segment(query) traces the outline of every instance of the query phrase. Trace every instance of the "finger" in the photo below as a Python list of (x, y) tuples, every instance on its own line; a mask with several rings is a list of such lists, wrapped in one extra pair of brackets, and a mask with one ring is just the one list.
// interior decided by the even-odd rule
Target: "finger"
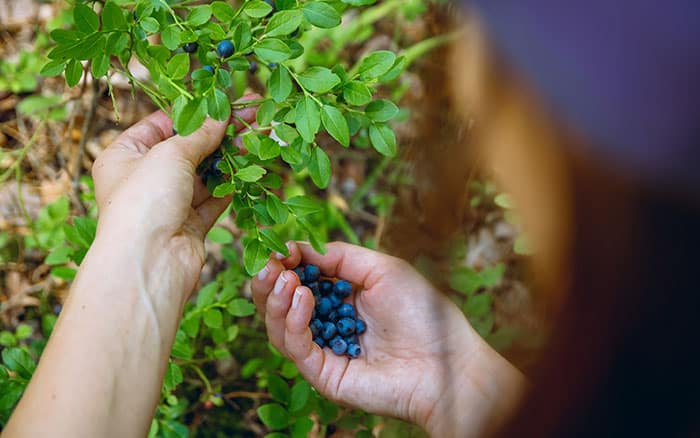
[(158, 111), (151, 114), (133, 126), (122, 133), (108, 148), (124, 148), (137, 151), (144, 155), (151, 147), (173, 136), (173, 124), (169, 116), (162, 111)]
[(278, 252), (273, 253), (273, 257), (278, 260), (283, 264), (286, 269), (294, 269), (301, 263), (302, 255), (296, 242), (290, 241), (286, 243), (289, 253), (288, 257)]
[(278, 277), (272, 291), (267, 300), (265, 320), (269, 339), (274, 346), (284, 353), (285, 320), (287, 316), (295, 289), (299, 286), (299, 280), (293, 272), (289, 271), (283, 271)]
[(264, 318), (266, 314), (267, 299), (273, 289), (275, 282), (279, 276), (285, 269), (279, 261), (272, 259), (267, 262), (267, 264), (253, 279), (251, 285), (253, 300), (260, 314)]
[(210, 198), (211, 198), (211, 194), (202, 180), (202, 178), (196, 175), (194, 179), (194, 184), (193, 199), (192, 204), (193, 208), (197, 208)]
[(344, 279), (368, 289), (377, 283), (386, 272), (399, 264), (400, 259), (358, 246), (340, 242), (326, 244), (327, 252), (324, 256), (316, 252), (311, 245), (305, 242), (297, 242), (296, 245), (300, 252), (301, 258), (305, 263), (317, 265), (323, 274), (330, 277), (336, 277)]
[(227, 126), (227, 122), (220, 122), (208, 117), (203, 126), (192, 134), (185, 137), (181, 136), (173, 137), (166, 141), (160, 143), (151, 149), (151, 155), (160, 160), (164, 158), (186, 161), (190, 165), (193, 173), (197, 166), (209, 155), (219, 148), (226, 131)]
[(285, 321), (284, 348), (289, 358), (294, 361), (300, 372), (313, 383), (320, 376), (324, 361), (322, 349), (313, 342), (312, 334), (308, 326), (314, 306), (314, 298), (310, 290), (306, 287), (296, 287), (291, 305)]
[(219, 198), (211, 197), (195, 209), (201, 219), (204, 229), (204, 236), (212, 228), (218, 219), (232, 201), (231, 195), (223, 198)]

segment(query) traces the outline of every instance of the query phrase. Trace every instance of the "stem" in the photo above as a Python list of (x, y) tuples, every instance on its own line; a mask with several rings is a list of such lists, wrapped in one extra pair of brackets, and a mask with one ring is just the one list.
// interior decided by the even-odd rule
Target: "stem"
[(194, 370), (198, 375), (205, 385), (209, 394), (213, 392), (212, 387), (209, 380), (203, 372), (199, 366), (192, 364), (188, 364), (188, 366)]
[(33, 229), (33, 222), (26, 208), (25, 204), (22, 189), (22, 185), (21, 176), (22, 174), (21, 169), (18, 165), (15, 170), (17, 189), (18, 202), (21, 210), (25, 218), (26, 223), (29, 229)]
[(20, 151), (19, 156), (15, 162), (0, 176), (0, 183), (3, 183), (20, 165), (23, 161), (27, 154), (29, 150), (34, 144), (38, 139), (39, 135), (46, 124), (46, 120), (43, 120), (36, 130), (33, 135), (27, 143)]

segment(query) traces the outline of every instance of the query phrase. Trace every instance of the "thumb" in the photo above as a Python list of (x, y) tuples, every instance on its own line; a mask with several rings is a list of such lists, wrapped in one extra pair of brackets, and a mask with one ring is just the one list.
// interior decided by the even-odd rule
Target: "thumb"
[(191, 164), (193, 169), (197, 167), (203, 160), (219, 148), (227, 129), (228, 123), (217, 121), (211, 118), (207, 118), (201, 128), (190, 135), (185, 137), (181, 136), (175, 136), (163, 142), (152, 149), (153, 152), (158, 151), (157, 155), (163, 154), (172, 158), (179, 158)]

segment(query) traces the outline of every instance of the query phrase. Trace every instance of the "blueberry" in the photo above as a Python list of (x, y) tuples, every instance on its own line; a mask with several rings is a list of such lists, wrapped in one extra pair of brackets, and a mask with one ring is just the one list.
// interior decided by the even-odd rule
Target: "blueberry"
[(325, 346), (325, 340), (319, 337), (315, 337), (317, 338), (314, 338), (314, 342), (322, 348)]
[(216, 50), (218, 55), (223, 58), (227, 58), (234, 54), (234, 50), (235, 52), (233, 43), (229, 40), (222, 40), (217, 46)]
[(355, 321), (356, 325), (356, 332), (358, 335), (363, 333), (365, 332), (367, 327), (365, 322), (364, 321), (360, 319), (356, 319)]
[(197, 51), (199, 46), (197, 42), (190, 42), (185, 44), (184, 43), (183, 50), (188, 53), (193, 53)]
[(257, 62), (253, 61), (250, 63), (250, 67), (249, 70), (251, 74), (255, 74), (258, 70), (258, 66)]
[(337, 330), (336, 325), (331, 322), (324, 322), (320, 333), (322, 338), (326, 340), (333, 338), (336, 334)]
[(264, 0), (266, 3), (272, 7), (272, 11), (265, 17), (267, 17), (271, 16), (276, 10), (275, 0)]
[(338, 318), (338, 314), (336, 310), (334, 310), (328, 315), (327, 320), (334, 322), (337, 322)]
[(290, 34), (291, 39), (292, 38), (296, 38), (299, 35), (300, 31), (297, 27), (297, 29), (295, 31)]
[(326, 298), (331, 302), (331, 307), (334, 309), (338, 308), (339, 306), (343, 304), (341, 298), (334, 294), (332, 294)]
[(333, 289), (333, 282), (329, 280), (324, 280), (319, 283), (319, 289), (321, 294), (325, 296), (326, 296), (332, 293)]
[(356, 317), (356, 313), (355, 309), (353, 305), (348, 303), (342, 303), (338, 308), (338, 313), (340, 317), (354, 318)]
[(351, 318), (341, 318), (336, 325), (338, 333), (342, 336), (348, 336), (354, 333), (356, 326), (355, 320)]
[(353, 344), (358, 344), (359, 346), (359, 339), (357, 335), (355, 334), (353, 334), (349, 336), (345, 336), (344, 339), (348, 345)]
[(139, 17), (136, 11), (134, 10), (132, 13), (133, 19), (136, 21), (140, 20), (139, 19)]
[[(316, 311), (315, 306), (312, 310), (312, 319), (316, 318)], [(314, 295), (315, 300), (316, 300), (316, 296)]]
[(320, 292), (318, 282), (310, 282), (305, 285), (312, 291), (312, 293), (315, 295), (320, 294)]
[(343, 299), (349, 296), (352, 292), (352, 284), (345, 280), (338, 280), (334, 286), (334, 294), (338, 295), (339, 298)]
[(317, 306), (317, 313), (321, 316), (325, 316), (329, 314), (331, 312), (332, 308), (332, 304), (330, 299), (325, 297), (324, 297), (319, 300), (319, 302)]
[(313, 337), (317, 337), (321, 331), (323, 327), (323, 323), (318, 319), (312, 319), (311, 323), (310, 324), (310, 328), (313, 335)]
[(222, 158), (217, 158), (212, 162), (210, 171), (212, 175), (218, 178), (222, 178), (225, 174), (220, 170), (219, 165), (222, 161)]
[(358, 358), (361, 353), (361, 348), (359, 344), (355, 343), (351, 343), (347, 345), (347, 355), (354, 359), (354, 358)]
[(209, 65), (206, 65), (202, 68), (205, 70), (210, 72), (210, 73), (214, 74), (215, 70), (213, 66)]
[(344, 339), (338, 336), (334, 338), (330, 341), (329, 345), (334, 353), (337, 355), (341, 355), (345, 353), (347, 349), (347, 344)]
[(277, 68), (278, 64), (276, 63), (269, 63), (268, 66), (269, 68), (273, 70), (273, 69)]
[(294, 269), (294, 271), (302, 284), (304, 284), (306, 281), (305, 271), (303, 267), (298, 267)]
[(314, 265), (307, 265), (305, 269), (306, 279), (307, 283), (317, 282), (319, 279), (321, 274), (320, 271), (319, 267)]

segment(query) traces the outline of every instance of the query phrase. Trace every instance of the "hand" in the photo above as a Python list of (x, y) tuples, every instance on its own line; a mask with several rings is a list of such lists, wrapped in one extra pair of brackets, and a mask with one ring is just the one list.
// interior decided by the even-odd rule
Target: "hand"
[[(96, 195), (100, 215), (96, 245), (109, 246), (111, 254), (122, 249), (130, 259), (138, 259), (145, 274), (154, 274), (152, 279), (147, 278), (145, 288), (153, 294), (163, 293), (184, 302), (194, 288), (205, 259), (204, 236), (230, 202), (230, 198), (212, 198), (195, 170), (202, 160), (218, 149), (228, 124), (208, 119), (200, 130), (187, 137), (174, 135), (172, 122), (164, 112), (156, 112), (126, 131), (99, 156), (93, 167)], [(249, 108), (237, 112), (237, 116), (248, 122), (254, 122), (256, 109)], [(249, 96), (245, 100), (251, 100), (260, 96)]]
[[(325, 396), (334, 401), (374, 413), (396, 417), (417, 423), (436, 436), (464, 435), (464, 430), (483, 431), (489, 421), (483, 415), (483, 411), (494, 404), (487, 398), (492, 397), (491, 376), (482, 374), (492, 372), (498, 377), (502, 369), (517, 376), (504, 376), (503, 385), (519, 379), (519, 375), (479, 337), (456, 306), (436, 290), (407, 263), (402, 260), (349, 244), (331, 243), (325, 256), (319, 255), (307, 244), (289, 243), (290, 256), (282, 260), (273, 257), (253, 281), (253, 298), (260, 313), (264, 316), (269, 337), (273, 345), (295, 362), (302, 375)], [(346, 279), (360, 287), (350, 298), (360, 317), (367, 322), (367, 330), (360, 338), (362, 353), (358, 359), (351, 360), (344, 356), (337, 356), (327, 348), (322, 349), (314, 343), (308, 326), (315, 301), (310, 290), (300, 286), (299, 280), (291, 270), (301, 262), (319, 266), (323, 275)]]

